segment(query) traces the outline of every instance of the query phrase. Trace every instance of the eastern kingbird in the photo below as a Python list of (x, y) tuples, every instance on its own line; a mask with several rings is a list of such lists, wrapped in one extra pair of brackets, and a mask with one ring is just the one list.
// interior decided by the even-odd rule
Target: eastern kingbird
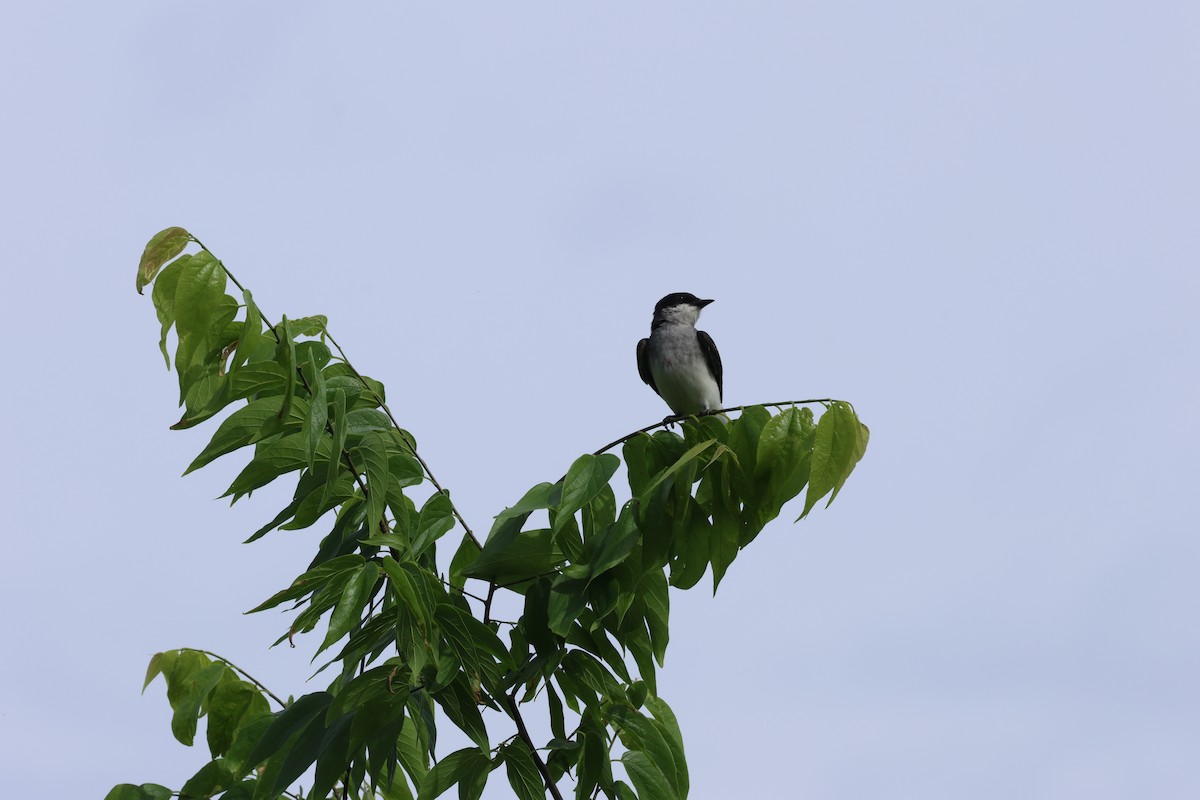
[(637, 347), (637, 360), (640, 377), (667, 403), (676, 416), (700, 415), (721, 407), (723, 390), (723, 370), (719, 354), (712, 338), (706, 333), (695, 328), (701, 310), (714, 300), (701, 299), (690, 293), (682, 292), (667, 295), (658, 302), (654, 309), (650, 336), (640, 341)]

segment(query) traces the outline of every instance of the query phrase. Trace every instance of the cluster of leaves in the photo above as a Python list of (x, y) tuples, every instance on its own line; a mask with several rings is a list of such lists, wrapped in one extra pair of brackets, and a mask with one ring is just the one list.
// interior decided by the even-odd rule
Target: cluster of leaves
[[(241, 678), (231, 663), (191, 649), (159, 653), (150, 665), (146, 684), (161, 674), (167, 682), (175, 738), (190, 746), (203, 716), (211, 758), (182, 788), (180, 797), (244, 800), (299, 796), (290, 787), (312, 769), (308, 798), (434, 798), (456, 785), (460, 798), (479, 798), (491, 772), (502, 766), (518, 798), (561, 797), (560, 781), (573, 780), (576, 798), (685, 798), (689, 789), (681, 732), (655, 684), (668, 647), (669, 586), (691, 588), (711, 569), (714, 590), (738, 553), (807, 486), (804, 515), (825, 495), (831, 501), (866, 450), (867, 432), (848, 403), (829, 402), (818, 423), (809, 408), (746, 408), (739, 417), (710, 416), (682, 423), (682, 435), (664, 430), (627, 437), (622, 451), (631, 499), (619, 504), (613, 486), (622, 459), (606, 451), (583, 456), (555, 483), (541, 483), (500, 514), (483, 542), (466, 525), (386, 406), (382, 384), (358, 373), (340, 353), (320, 316), (269, 324), (247, 290), (240, 303), (225, 292), (229, 273), (209, 251), (181, 254), (196, 239), (181, 228), (169, 228), (150, 240), (138, 269), (138, 292), (152, 282), (163, 353), (172, 365), (167, 333), (177, 331), (174, 358), (184, 415), (174, 428), (190, 427), (235, 404), (188, 472), (241, 448), (253, 447), (253, 456), (225, 493), (235, 500), (283, 476), (295, 476), (293, 500), (250, 538), (323, 524), (324, 535), (306, 572), (254, 611), (288, 605), (294, 616), (280, 642), (325, 626), (317, 655), (331, 651), (335, 676), (326, 689), (270, 706), (266, 688)], [(437, 723), (444, 718), (463, 732), (472, 745), (437, 759)], [(492, 599), (499, 590), (522, 596), (523, 612), (515, 623), (491, 619)], [(536, 743), (524, 721), (522, 706), (544, 701), (552, 738)], [(161, 786), (122, 784), (109, 793), (110, 800), (158, 800), (170, 793)], [(456, 527), (463, 531), (446, 573), (439, 572), (436, 545)], [(419, 506), (408, 493), (424, 483), (433, 489)], [(617, 750), (624, 775), (612, 770)]]

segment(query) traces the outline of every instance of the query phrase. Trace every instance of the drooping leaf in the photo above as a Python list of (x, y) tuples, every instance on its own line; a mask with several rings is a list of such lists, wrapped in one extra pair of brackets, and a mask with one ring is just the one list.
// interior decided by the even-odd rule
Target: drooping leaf
[(433, 694), (434, 700), (443, 710), (447, 717), (475, 743), (484, 751), (490, 751), (490, 745), (486, 728), (476, 700), (469, 687), (467, 678), (462, 672), (446, 686)]
[(205, 250), (192, 256), (179, 275), (174, 304), (175, 322), (178, 339), (174, 363), (180, 378), (181, 400), (187, 389), (190, 369), (210, 354), (226, 318), (231, 319), (230, 312), (236, 313), (236, 303), (225, 294), (226, 276), (223, 267)]
[(367, 478), (367, 528), (373, 533), (380, 530), (380, 525), (386, 505), (386, 497), (388, 482), (388, 463), (385, 447), (379, 434), (375, 433), (363, 438), (362, 442), (354, 453), (354, 463), (357, 469), (365, 471)]
[(332, 402), (333, 418), (331, 422), (332, 430), (332, 437), (330, 449), (331, 457), (327, 471), (327, 476), (323, 494), (323, 498), (329, 497), (342, 471), (342, 454), (346, 445), (346, 394), (341, 388), (332, 390)]
[[(324, 375), (311, 354), (304, 364), (304, 371), (310, 394), (310, 402), (309, 413), (304, 424), (305, 441), (309, 470), (315, 467), (318, 445), (326, 435), (326, 424), (328, 420), (328, 399), (324, 382)], [(341, 454), (331, 450), (332, 462), (336, 463)]]
[(152, 280), (162, 265), (179, 255), (192, 240), (191, 234), (181, 227), (169, 227), (159, 232), (146, 244), (139, 264), (136, 283), (137, 292), (141, 294), (144, 287)]
[(246, 310), (246, 315), (233, 356), (230, 361), (230, 373), (235, 372), (255, 353), (265, 340), (262, 331), (262, 321), (261, 312), (249, 291), (243, 290), (243, 299)]
[(638, 541), (640, 533), (635, 505), (631, 502), (624, 506), (619, 517), (593, 544), (595, 548), (591, 561), (588, 565), (587, 583), (590, 584), (598, 576), (606, 572), (624, 561)]
[[(817, 424), (814, 442), (808, 490), (801, 518), (807, 515), (819, 500), (832, 491), (836, 494), (865, 451), (868, 433), (848, 404), (836, 401), (830, 405)], [(834, 499), (832, 494), (826, 506)]]
[(320, 720), (333, 699), (328, 692), (317, 692), (297, 698), (290, 706), (271, 716), (271, 722), (244, 763), (249, 767), (254, 767), (276, 754), (285, 743), (295, 735), (305, 730), (313, 720)]
[(655, 800), (673, 800), (680, 796), (674, 791), (663, 772), (647, 753), (637, 750), (632, 750), (624, 753), (621, 759), (639, 796), (643, 798), (655, 798)]
[(211, 754), (215, 758), (226, 754), (239, 728), (270, 712), (266, 699), (256, 687), (235, 677), (231, 671), (227, 673), (209, 696), (206, 734)]
[(486, 774), (490, 767), (490, 760), (487, 754), (476, 747), (472, 747), (459, 750), (444, 757), (426, 774), (420, 785), (418, 800), (432, 800), (456, 784), (473, 774), (482, 771)]
[(501, 748), (500, 755), (505, 764), (509, 782), (519, 800), (543, 800), (546, 796), (546, 788), (534, 762), (532, 753), (524, 741), (518, 739)]
[(222, 662), (211, 663), (190, 675), (181, 683), (179, 700), (173, 703), (174, 712), (171, 725), (173, 733), (177, 740), (188, 746), (192, 745), (202, 704), (206, 701), (208, 695), (216, 686), (228, 669)]
[(151, 296), (161, 328), (159, 346), (169, 371), (171, 367), (171, 361), (166, 344), (168, 334), (175, 322), (175, 298), (180, 275), (192, 257), (185, 255), (168, 265), (161, 273), (155, 282)]
[(318, 654), (343, 637), (361, 622), (363, 607), (369, 602), (372, 589), (379, 577), (379, 565), (373, 561), (368, 561), (348, 577), (343, 593), (337, 602), (331, 615), (326, 636), (318, 650)]

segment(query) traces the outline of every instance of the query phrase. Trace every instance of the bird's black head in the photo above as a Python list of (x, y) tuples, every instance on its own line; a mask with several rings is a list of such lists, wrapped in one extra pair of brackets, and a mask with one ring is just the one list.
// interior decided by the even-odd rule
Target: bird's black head
[(666, 309), (679, 306), (689, 306), (697, 310), (701, 309), (714, 301), (711, 299), (701, 299), (690, 293), (686, 292), (678, 292), (665, 295), (656, 305), (654, 311), (657, 316)]

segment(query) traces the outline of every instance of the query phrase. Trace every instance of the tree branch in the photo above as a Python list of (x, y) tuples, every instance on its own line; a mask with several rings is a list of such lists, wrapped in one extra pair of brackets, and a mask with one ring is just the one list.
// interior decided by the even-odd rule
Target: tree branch
[(747, 408), (760, 406), (781, 408), (785, 406), (809, 405), (818, 403), (826, 404), (838, 401), (831, 398), (812, 399), (752, 404), (722, 408), (706, 412), (701, 415), (675, 415), (666, 417), (661, 421), (647, 426), (624, 436), (595, 451), (592, 455), (600, 455), (640, 434), (680, 422), (692, 419), (697, 419), (701, 416), (711, 416), (729, 412), (741, 411)]
[(541, 756), (528, 731), (520, 712), (515, 698), (516, 692), (515, 686), (513, 692), (506, 695), (510, 715), (516, 723), (518, 730), (518, 735), (528, 748), (547, 789), (555, 800), (563, 800), (561, 793), (552, 778), (545, 762)]
[[(442, 487), (433, 474), (428, 464), (417, 451), (414, 445), (407, 437), (382, 397), (376, 396), (381, 408), (389, 419), (404, 445), (418, 462), (431, 483), (439, 493), (445, 495), (450, 503), (452, 512), (467, 534), (478, 547), (483, 547), (451, 499), (448, 492)], [(344, 362), (363, 386), (374, 395), (374, 390), (367, 384), (364, 378), (351, 363), (342, 348), (326, 328), (322, 333), (338, 351)], [(366, 497), (367, 489), (365, 483), (355, 469), (348, 451), (342, 451), (359, 487)], [(217, 262), (228, 277), (241, 291), (246, 292), (245, 288), (221, 259), (217, 258)], [(278, 343), (279, 337), (274, 326), (265, 315), (262, 315), (260, 307), (260, 316)], [(215, 256), (207, 246), (195, 236), (189, 233), (193, 241), (203, 250)], [(311, 389), (300, 370), (301, 380), (311, 395)], [(332, 435), (332, 426), (327, 421), (326, 428)]]
[(487, 597), (484, 602), (483, 611), (483, 622), (488, 625), (491, 621), (491, 610), (493, 599), (498, 585), (494, 582), (490, 582)]
[(273, 693), (263, 684), (243, 669), (226, 658), (210, 651), (196, 648), (184, 648), (210, 656), (223, 663), (241, 674), (277, 703), (282, 708), (286, 708), (286, 703)]
[[(395, 430), (400, 436), (401, 440), (421, 466), (431, 483), (439, 493), (445, 495), (450, 504), (452, 512), (466, 533), (478, 548), (482, 545), (453, 502), (448, 493), (436, 479), (427, 463), (417, 451), (416, 447), (407, 437), (383, 398), (376, 395), (379, 405), (391, 422)], [(366, 389), (374, 394), (374, 390), (368, 385), (363, 377), (349, 361), (344, 351), (327, 329), (325, 335), (338, 351), (344, 362)]]

